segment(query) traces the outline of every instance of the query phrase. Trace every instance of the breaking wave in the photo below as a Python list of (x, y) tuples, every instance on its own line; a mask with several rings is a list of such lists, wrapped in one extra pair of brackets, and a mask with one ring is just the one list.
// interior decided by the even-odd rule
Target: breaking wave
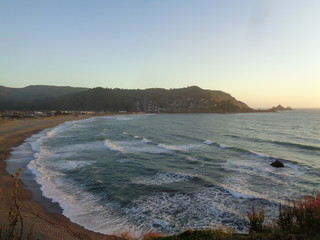
[(153, 176), (143, 177), (139, 177), (132, 180), (132, 183), (138, 184), (149, 185), (157, 185), (168, 184), (172, 183), (188, 181), (192, 179), (192, 177), (188, 175), (182, 173), (176, 172), (163, 172), (159, 173), (159, 172)]
[[(262, 140), (267, 134), (259, 135), (261, 122), (266, 120), (258, 115), (249, 121), (247, 116), (238, 115), (236, 120), (226, 127), (225, 122), (229, 121), (227, 115), (187, 115), (189, 121), (185, 121), (185, 115), (126, 115), (96, 118), (92, 120), (69, 122), (35, 135), (14, 151), (11, 158), (13, 165), (23, 163), (32, 171), (44, 195), (60, 205), (63, 210), (63, 214), (75, 222), (91, 230), (108, 234), (119, 234), (127, 231), (138, 237), (147, 232), (153, 231), (161, 233), (175, 233), (191, 228), (197, 229), (212, 228), (222, 225), (232, 227), (241, 232), (247, 232), (247, 226), (244, 217), (253, 206), (265, 205), (268, 220), (275, 217), (279, 206), (284, 201), (319, 186), (318, 151), (317, 142), (313, 139), (303, 144), (292, 143), (290, 139), (300, 134), (291, 132), (286, 141), (285, 130), (279, 139)], [(282, 160), (286, 167), (281, 169), (274, 168), (269, 164), (275, 160)], [(241, 120), (256, 127), (243, 127)], [(305, 158), (314, 164), (309, 165), (299, 159)], [(277, 134), (273, 129), (269, 129), (273, 138)], [(301, 149), (293, 154), (293, 149)], [(288, 156), (284, 159), (276, 156)]]
[(123, 153), (126, 153), (126, 150), (120, 145), (116, 143), (111, 141), (112, 140), (106, 139), (105, 142), (105, 146), (112, 151)]

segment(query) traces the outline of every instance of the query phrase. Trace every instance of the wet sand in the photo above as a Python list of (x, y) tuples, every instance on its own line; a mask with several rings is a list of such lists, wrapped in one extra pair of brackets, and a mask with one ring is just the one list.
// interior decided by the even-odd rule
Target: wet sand
[[(90, 231), (72, 222), (61, 214), (61, 210), (57, 204), (52, 204), (50, 200), (43, 198), (39, 189), (31, 192), (27, 188), (21, 181), (18, 193), (18, 199), (21, 209), (24, 225), (26, 235), (33, 224), (33, 228), (32, 239), (64, 239), (68, 240), (75, 239), (119, 239), (121, 238), (101, 234)], [(23, 143), (25, 139), (39, 132), (44, 129), (56, 126), (66, 121), (78, 120), (90, 117), (88, 116), (75, 117), (67, 116), (55, 117), (33, 119), (0, 121), (0, 224), (0, 228), (7, 227), (2, 225), (7, 223), (8, 212), (12, 202), (12, 197), (14, 189), (13, 180), (12, 176), (6, 171), (6, 160), (10, 155), (12, 148), (18, 146)], [(44, 207), (47, 202), (48, 206)]]

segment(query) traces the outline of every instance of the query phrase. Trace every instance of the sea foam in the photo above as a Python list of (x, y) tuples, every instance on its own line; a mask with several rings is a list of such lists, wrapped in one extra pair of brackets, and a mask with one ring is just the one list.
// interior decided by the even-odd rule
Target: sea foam
[(160, 185), (173, 183), (180, 182), (188, 181), (192, 179), (193, 178), (189, 175), (177, 172), (159, 172), (155, 174), (157, 175), (145, 177), (139, 177), (135, 179), (132, 180), (132, 183), (138, 184), (149, 185)]
[[(241, 125), (231, 130), (240, 137), (231, 137), (223, 132), (223, 125), (227, 118), (223, 115), (188, 115), (192, 122), (186, 122), (183, 115), (161, 115), (152, 118), (151, 124), (144, 119), (141, 126), (134, 121), (141, 121), (140, 117), (122, 116), (124, 121), (117, 121), (117, 117), (104, 117), (92, 123), (72, 122), (50, 130), (35, 137), (29, 144), (29, 148), (21, 149), (21, 153), (13, 156), (17, 162), (23, 162), (24, 151), (34, 153), (34, 160), (29, 163), (45, 196), (60, 204), (64, 214), (73, 221), (91, 230), (109, 234), (117, 234), (128, 231), (138, 238), (144, 233), (152, 231), (167, 233), (175, 233), (191, 228), (198, 229), (213, 228), (222, 224), (243, 232), (247, 231), (246, 223), (243, 218), (252, 205), (264, 205), (268, 217), (276, 216), (279, 204), (283, 199), (293, 196), (301, 189), (305, 192), (307, 184), (310, 188), (318, 183), (315, 179), (318, 175), (318, 169), (308, 169), (305, 165), (284, 159), (285, 169), (275, 169), (269, 164), (280, 155), (292, 158), (293, 146), (281, 145), (285, 150), (274, 149), (275, 143), (266, 142), (257, 144), (246, 137), (254, 132), (242, 132)], [(208, 132), (197, 131), (201, 118), (207, 119)], [(307, 153), (315, 157), (315, 149)], [(299, 150), (303, 154), (307, 149)], [(260, 122), (256, 129), (260, 129)], [(193, 131), (188, 130), (195, 126)]]
[(103, 142), (105, 142), (105, 146), (112, 151), (123, 153), (126, 153), (126, 150), (120, 145), (116, 143), (111, 141), (112, 140), (107, 139)]
[(157, 146), (162, 149), (169, 151), (175, 151), (186, 152), (191, 149), (200, 147), (202, 145), (198, 144), (192, 144), (178, 145), (174, 145), (159, 143)]
[(59, 173), (47, 168), (40, 163), (32, 161), (29, 167), (33, 170), (37, 177), (37, 182), (41, 185), (41, 189), (44, 195), (49, 198), (58, 203), (63, 210), (63, 214), (68, 217), (72, 221), (83, 226), (90, 230), (106, 234), (118, 234), (124, 231), (132, 231), (134, 235), (140, 235), (139, 230), (114, 210), (116, 207), (109, 203), (100, 204), (101, 199), (81, 189), (74, 183), (66, 179)]
[[(242, 232), (247, 230), (247, 225), (243, 217), (255, 200), (257, 205), (261, 200), (235, 197), (228, 191), (220, 187), (213, 186), (209, 188), (200, 190), (197, 192), (189, 194), (175, 193), (171, 194), (167, 193), (163, 193), (148, 197), (143, 197), (134, 201), (133, 205), (125, 209), (125, 213), (138, 224), (148, 229), (148, 231), (158, 231), (168, 233), (177, 233), (181, 231), (186, 230), (192, 226), (196, 229), (206, 229), (215, 227), (223, 222), (225, 226), (235, 227), (237, 231)], [(273, 203), (269, 204), (266, 200), (266, 209), (271, 211), (274, 207)], [(241, 209), (237, 206), (243, 206)]]

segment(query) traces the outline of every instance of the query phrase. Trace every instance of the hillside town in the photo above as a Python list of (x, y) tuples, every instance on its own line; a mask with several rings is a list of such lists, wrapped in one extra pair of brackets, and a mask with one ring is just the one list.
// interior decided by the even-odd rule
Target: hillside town
[(64, 116), (72, 116), (91, 115), (100, 115), (105, 114), (101, 112), (85, 111), (79, 111), (81, 112), (75, 111), (7, 111), (5, 112), (0, 112), (0, 118), (4, 120), (7, 119), (15, 119), (34, 118), (50, 117), (66, 115)]

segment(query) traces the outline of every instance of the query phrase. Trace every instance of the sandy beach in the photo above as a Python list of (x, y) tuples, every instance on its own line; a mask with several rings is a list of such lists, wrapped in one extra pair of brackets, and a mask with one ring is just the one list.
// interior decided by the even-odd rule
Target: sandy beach
[[(14, 188), (13, 179), (6, 171), (6, 163), (5, 159), (9, 158), (12, 147), (18, 146), (23, 143), (25, 139), (42, 130), (48, 128), (53, 127), (67, 121), (84, 119), (90, 116), (75, 117), (67, 116), (62, 116), (60, 117), (54, 117), (34, 119), (4, 121), (0, 122), (0, 224), (7, 223), (8, 211), (12, 202), (11, 200)], [(50, 213), (44, 209), (44, 207), (35, 200), (31, 192), (27, 190), (25, 186), (21, 183), (19, 188), (18, 199), (20, 204), (25, 227), (26, 235), (33, 224), (33, 230), (32, 239), (98, 239), (120, 239), (117, 237), (104, 235), (87, 230), (80, 226), (72, 222), (61, 214), (57, 213)], [(0, 228), (5, 226), (0, 226)]]

